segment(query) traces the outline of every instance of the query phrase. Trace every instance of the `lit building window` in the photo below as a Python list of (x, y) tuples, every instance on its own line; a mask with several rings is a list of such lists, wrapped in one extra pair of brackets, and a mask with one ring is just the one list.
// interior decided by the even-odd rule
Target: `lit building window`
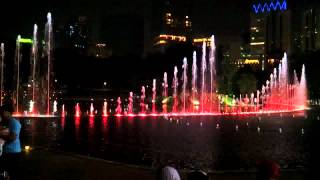
[(191, 27), (192, 25), (191, 26), (191, 21), (187, 20), (185, 22), (186, 27)]
[(171, 13), (166, 13), (165, 16), (165, 20), (167, 25), (171, 25), (173, 23), (173, 19)]

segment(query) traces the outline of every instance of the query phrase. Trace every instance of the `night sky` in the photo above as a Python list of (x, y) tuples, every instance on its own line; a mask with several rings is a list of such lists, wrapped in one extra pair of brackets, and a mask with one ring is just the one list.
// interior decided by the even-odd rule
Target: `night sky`
[[(51, 11), (56, 21), (72, 15), (83, 15), (95, 13), (100, 8), (99, 12), (102, 16), (110, 11), (124, 13), (131, 11), (141, 11), (144, 7), (148, 8), (148, 0), (137, 0), (133, 1), (125, 0), (71, 0), (67, 1), (63, 0), (43, 0), (40, 5), (36, 0), (18, 2), (14, 1), (8, 1), (0, 7), (1, 26), (0, 33), (0, 41), (14, 40), (18, 34), (28, 37), (31, 37), (33, 25), (36, 22), (41, 28), (46, 20), (46, 12)], [(193, 28), (194, 32), (206, 33), (207, 32), (236, 34), (245, 29), (248, 22), (248, 18), (250, 10), (250, 1), (246, 0), (198, 0), (192, 2), (192, 10)]]

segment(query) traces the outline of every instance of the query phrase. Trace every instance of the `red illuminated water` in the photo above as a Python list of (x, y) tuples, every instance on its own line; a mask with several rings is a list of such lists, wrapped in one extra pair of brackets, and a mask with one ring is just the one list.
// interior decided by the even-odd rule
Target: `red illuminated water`
[[(172, 89), (170, 90), (168, 86), (167, 73), (164, 73), (162, 88), (162, 96), (157, 98), (156, 95), (156, 81), (154, 78), (151, 92), (149, 98), (143, 85), (141, 89), (139, 108), (133, 108), (133, 93), (129, 93), (128, 111), (121, 111), (126, 106), (121, 103), (120, 97), (118, 98), (116, 108), (114, 112), (115, 116), (129, 116), (133, 117), (138, 116), (142, 117), (147, 116), (205, 116), (228, 115), (246, 115), (265, 114), (289, 112), (302, 111), (307, 109), (307, 85), (305, 75), (305, 68), (303, 65), (300, 81), (295, 77), (293, 83), (290, 83), (288, 71), (287, 54), (284, 55), (278, 68), (275, 69), (261, 89), (254, 92), (236, 97), (235, 95), (231, 96), (221, 94), (217, 94), (214, 90), (215, 84), (209, 84), (211, 88), (206, 88), (206, 59), (204, 54), (202, 57), (202, 66), (201, 70), (202, 80), (199, 95), (195, 76), (197, 75), (196, 58), (194, 53), (192, 72), (193, 76), (191, 79), (189, 90), (189, 82), (187, 76), (188, 72), (187, 65), (187, 60), (185, 57), (183, 62), (181, 83), (179, 83), (177, 66), (175, 66), (173, 76)], [(214, 74), (215, 70), (210, 70), (210, 82), (214, 82), (215, 77)], [(162, 106), (157, 106), (156, 100), (161, 99)], [(80, 114), (76, 111), (76, 117)], [(151, 109), (147, 108), (150, 103)], [(211, 60), (211, 64), (215, 60)], [(169, 91), (172, 93), (170, 97)], [(92, 110), (89, 114), (92, 115)]]

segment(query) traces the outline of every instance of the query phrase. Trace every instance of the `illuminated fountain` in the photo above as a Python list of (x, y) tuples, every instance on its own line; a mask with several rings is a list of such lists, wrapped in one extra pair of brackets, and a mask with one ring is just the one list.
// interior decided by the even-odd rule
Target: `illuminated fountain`
[(65, 117), (66, 115), (65, 109), (65, 105), (63, 103), (61, 113), (61, 117)]
[(58, 104), (56, 100), (54, 100), (53, 104), (52, 113), (54, 114), (58, 111), (58, 107), (57, 109)]
[(215, 52), (216, 48), (215, 45), (215, 41), (214, 36), (211, 36), (210, 49), (209, 59), (210, 67), (210, 107), (209, 111), (212, 112), (213, 110), (214, 98), (214, 94), (215, 86), (214, 88), (215, 82)]
[(52, 56), (51, 58), (52, 50), (52, 42), (53, 38), (52, 27), (52, 17), (50, 11), (47, 15), (46, 33), (46, 44), (47, 62), (47, 80), (47, 105), (46, 103), (47, 111), (47, 115), (51, 114), (50, 113), (50, 96), (51, 90), (50, 92), (51, 86), (50, 80), (51, 81), (50, 75), (51, 77), (52, 61)]
[(182, 98), (183, 98), (182, 101), (183, 107), (182, 112), (185, 113), (186, 111), (186, 106), (187, 96), (186, 98), (187, 94), (186, 95), (187, 87), (188, 80), (187, 75), (187, 66), (188, 66), (187, 62), (187, 58), (184, 58), (183, 61), (183, 67), (182, 65), (183, 71), (183, 75), (182, 80), (183, 78), (183, 83)]
[(302, 107), (305, 107), (307, 102), (307, 85), (305, 71), (305, 67), (303, 64), (302, 69), (300, 81), (300, 83), (296, 85), (299, 87), (297, 87), (297, 91), (296, 94), (297, 92), (296, 104)]
[(145, 114), (146, 109), (145, 100), (146, 96), (145, 92), (145, 88), (143, 85), (141, 89), (140, 105), (140, 112), (141, 114)]
[[(201, 68), (197, 68), (197, 52), (193, 53), (191, 73), (192, 77), (188, 78), (189, 71), (187, 58), (184, 58), (181, 68), (181, 80), (178, 76), (178, 66), (174, 66), (172, 81), (172, 85), (169, 89), (168, 74), (165, 72), (163, 76), (162, 87), (162, 93), (157, 94), (157, 80), (153, 78), (152, 85), (152, 93), (148, 94), (144, 86), (141, 87), (140, 101), (137, 115), (134, 111), (133, 92), (129, 92), (127, 108), (123, 113), (121, 97), (117, 98), (115, 112), (115, 116), (144, 116), (148, 115), (157, 116), (167, 116), (212, 115), (219, 115), (223, 114), (236, 115), (243, 114), (278, 113), (302, 110), (306, 109), (307, 95), (307, 88), (305, 74), (305, 66), (302, 67), (300, 82), (295, 71), (293, 77), (293, 84), (289, 83), (287, 55), (284, 55), (278, 68), (275, 68), (266, 82), (260, 89), (248, 94), (243, 94), (238, 97), (234, 95), (230, 96), (216, 93), (215, 44), (214, 38), (212, 35), (209, 49), (205, 42), (202, 47)], [(101, 116), (108, 116), (108, 108), (106, 100), (104, 100), (101, 112)], [(80, 105), (78, 102), (75, 107), (75, 117), (81, 117)], [(98, 113), (94, 111), (94, 101), (90, 106), (90, 111), (89, 116), (93, 116)], [(16, 62), (19, 62), (20, 54), (20, 43), (17, 44)], [(33, 62), (37, 61), (36, 55), (37, 47), (33, 44)], [(34, 105), (35, 101), (31, 100), (29, 112), (34, 112)], [(162, 103), (162, 109), (157, 107), (157, 101), (159, 98)], [(53, 112), (56, 112), (58, 102), (54, 101)], [(47, 79), (50, 80), (50, 68), (48, 67)], [(36, 27), (35, 25), (34, 36), (34, 41), (36, 41)], [(198, 73), (200, 74), (201, 80), (198, 85)], [(46, 45), (50, 48), (50, 37)], [(49, 14), (48, 16), (48, 26), (51, 21)], [(52, 61), (48, 56), (48, 65)], [(65, 116), (63, 105), (62, 116)], [(46, 49), (47, 54), (50, 55), (50, 51)], [(48, 88), (51, 83), (47, 80)], [(50, 88), (46, 89), (50, 95)], [(147, 108), (151, 104), (152, 109)], [(33, 74), (32, 80), (36, 79)], [(209, 50), (207, 58), (207, 48)], [(19, 100), (17, 95), (16, 102)], [(33, 99), (34, 97), (34, 88), (33, 90)], [(17, 40), (19, 42), (20, 35)], [(17, 90), (19, 85), (17, 82)], [(148, 100), (148, 95), (151, 100)]]
[(197, 70), (198, 72), (197, 65), (197, 56), (195, 51), (193, 52), (193, 56), (192, 73), (192, 90), (191, 88), (192, 94), (192, 112), (196, 112), (198, 110), (197, 101), (198, 103), (197, 96)]
[(206, 85), (205, 87), (206, 83), (206, 63), (207, 65), (206, 58), (206, 44), (204, 41), (202, 49), (202, 53), (201, 70), (201, 79), (202, 77), (201, 86), (201, 111), (202, 113), (205, 112), (205, 108), (206, 102), (205, 98), (207, 97), (205, 97)]
[(156, 103), (155, 105), (156, 101), (156, 79), (153, 79), (152, 94), (152, 114), (156, 114)]
[(81, 112), (79, 103), (76, 103), (75, 110), (75, 117), (80, 117)]
[[(38, 78), (36, 78), (36, 71), (38, 60), (37, 61), (38, 55), (38, 45), (37, 34), (38, 28), (36, 24), (34, 25), (33, 38), (33, 42), (32, 46), (31, 55), (32, 77), (31, 81), (32, 85), (32, 101), (33, 103), (36, 102), (35, 97), (36, 85), (36, 80), (37, 82)], [(29, 108), (33, 111), (30, 111), (30, 113), (35, 113), (35, 112), (34, 108)], [(31, 107), (31, 102), (30, 105)], [(32, 107), (34, 107), (33, 105)]]
[(29, 113), (33, 113), (34, 111), (34, 101), (32, 100), (30, 100), (29, 105)]
[(16, 45), (15, 60), (15, 68), (16, 66), (15, 73), (16, 71), (15, 75), (16, 87), (14, 95), (14, 99), (16, 106), (15, 110), (18, 115), (19, 113), (19, 103), (20, 85), (20, 64), (21, 60), (20, 43), (21, 37), (19, 34), (16, 41)]
[(162, 105), (163, 103), (162, 108), (163, 113), (167, 113), (167, 109), (168, 97), (168, 83), (167, 74), (168, 73), (164, 72), (163, 82), (162, 87), (163, 85), (163, 90), (162, 97), (163, 95)]
[[(53, 108), (54, 101), (50, 99), (51, 92), (52, 86), (51, 82), (52, 70), (52, 59), (53, 41), (52, 20), (51, 13), (47, 13), (47, 20), (45, 28), (45, 34), (43, 43), (39, 43), (38, 36), (38, 26), (35, 24), (33, 28), (33, 39), (28, 39), (22, 38), (19, 34), (16, 40), (16, 46), (14, 62), (14, 70), (13, 81), (15, 85), (12, 91), (12, 99), (15, 109), (14, 116), (26, 116), (51, 117), (55, 117), (56, 112), (58, 108)], [(21, 47), (23, 43), (31, 44), (30, 55), (30, 74), (26, 75), (29, 77), (27, 82), (22, 81), (25, 79), (21, 76), (23, 69), (21, 69), (22, 55), (23, 57)], [(43, 58), (47, 60), (47, 70), (40, 70), (40, 66), (39, 55), (42, 54)], [(2, 61), (1, 68), (5, 67), (3, 64), (4, 54), (4, 47), (1, 47), (1, 53)], [(44, 71), (47, 74), (40, 78), (40, 72)], [(3, 86), (1, 86), (1, 101), (3, 97)], [(39, 49), (43, 49), (43, 52), (40, 52)], [(3, 81), (3, 74), (0, 75)], [(39, 47), (43, 44), (43, 48)], [(1, 73), (3, 73), (3, 69), (1, 69)], [(52, 106), (52, 109), (49, 108)]]
[[(296, 73), (294, 73), (294, 82), (290, 84), (290, 80), (288, 72), (287, 54), (284, 55), (278, 68), (275, 68), (266, 82), (260, 89), (250, 93), (238, 96), (240, 97), (218, 94), (216, 91), (216, 80), (215, 59), (214, 55), (215, 53), (214, 36), (211, 40), (209, 55), (209, 61), (207, 61), (206, 51), (207, 46), (203, 43), (200, 73), (202, 80), (198, 88), (197, 77), (198, 73), (196, 52), (193, 53), (192, 74), (191, 80), (189, 83), (188, 72), (188, 65), (186, 57), (183, 59), (182, 68), (181, 81), (178, 77), (178, 67), (174, 66), (172, 85), (170, 90), (168, 86), (168, 76), (166, 72), (164, 73), (162, 87), (162, 94), (157, 98), (156, 87), (156, 79), (153, 79), (151, 99), (152, 110), (146, 108), (150, 102), (147, 101), (147, 94), (144, 86), (141, 87), (140, 110), (139, 114), (133, 114), (133, 93), (129, 92), (128, 115), (133, 116), (183, 116), (216, 115), (240, 115), (251, 114), (255, 115), (260, 114), (281, 113), (286, 112), (301, 111), (306, 109), (307, 95), (307, 88), (305, 74), (305, 68), (303, 65), (300, 81), (298, 79)], [(121, 101), (120, 97), (118, 97), (115, 113), (118, 117), (127, 114), (122, 114)], [(162, 110), (157, 110), (156, 101), (158, 99), (162, 99)], [(256, 130), (260, 133), (260, 127)], [(168, 92), (172, 92), (171, 97)]]
[(117, 99), (117, 106), (116, 111), (116, 115), (120, 116), (122, 113), (122, 111), (121, 102), (122, 104), (121, 99), (119, 96)]
[(107, 107), (108, 109), (107, 102), (108, 101), (104, 100), (102, 110), (102, 116), (104, 117), (108, 116), (108, 112)]
[(129, 102), (128, 107), (128, 113), (129, 115), (133, 114), (133, 92), (130, 92), (129, 95), (129, 99), (128, 97)]
[(94, 107), (92, 102), (90, 105), (90, 112), (89, 116), (92, 117), (94, 116)]
[(174, 69), (173, 86), (172, 84), (173, 90), (173, 106), (172, 111), (173, 113), (177, 113), (178, 111), (178, 86), (179, 86), (177, 74), (178, 74), (178, 69), (176, 65), (174, 68)]

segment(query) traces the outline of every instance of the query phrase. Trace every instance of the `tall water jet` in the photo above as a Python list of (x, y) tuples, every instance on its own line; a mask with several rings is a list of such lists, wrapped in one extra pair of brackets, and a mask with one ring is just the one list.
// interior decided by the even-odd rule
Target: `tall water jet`
[(281, 82), (287, 84), (288, 82), (288, 64), (287, 55), (285, 52), (284, 55), (282, 59), (281, 66), (281, 74), (280, 76)]
[(143, 86), (142, 85), (141, 90), (140, 105), (140, 113), (145, 113), (145, 106), (146, 108), (145, 103), (145, 97), (146, 99), (145, 91), (145, 87)]
[(280, 78), (282, 83), (282, 86), (280, 90), (283, 97), (278, 99), (280, 99), (284, 102), (280, 102), (280, 104), (288, 104), (288, 70), (287, 55), (285, 52), (284, 55), (282, 59), (281, 68), (281, 74)]
[(298, 94), (298, 100), (297, 104), (302, 107), (304, 108), (308, 105), (306, 104), (307, 102), (307, 86), (305, 70), (305, 65), (303, 65), (302, 68), (300, 82), (298, 89), (297, 96)]
[(29, 103), (29, 113), (33, 113), (34, 111), (34, 104), (33, 100), (30, 100)]
[(94, 107), (92, 102), (90, 105), (90, 114), (89, 114), (92, 118), (94, 115)]
[(172, 112), (176, 113), (178, 110), (178, 85), (179, 87), (178, 78), (178, 69), (176, 65), (174, 68), (174, 72), (173, 83), (172, 81), (173, 85), (173, 105)]
[(192, 72), (192, 108), (194, 113), (195, 109), (195, 107), (194, 102), (198, 101), (196, 100), (197, 88), (197, 58), (196, 51), (193, 52), (193, 57)]
[(204, 112), (205, 104), (205, 97), (206, 85), (205, 87), (206, 81), (205, 83), (206, 79), (206, 67), (207, 69), (206, 60), (206, 44), (207, 43), (203, 42), (202, 50), (202, 54), (201, 71), (201, 75), (202, 79), (201, 86), (201, 112)]
[(4, 43), (1, 43), (1, 60), (0, 67), (1, 65), (0, 69), (1, 67), (0, 72), (1, 70), (0, 75), (1, 75), (0, 80), (1, 81), (0, 84), (0, 104), (2, 107), (3, 101), (3, 97), (4, 85), (3, 87), (4, 81), (3, 83), (4, 79), (4, 60), (5, 56)]
[(214, 93), (215, 84), (214, 80), (215, 82), (215, 77), (214, 77), (216, 72), (215, 71), (215, 50), (216, 52), (215, 39), (213, 35), (211, 37), (210, 52), (209, 56), (210, 68), (210, 112), (212, 112), (212, 108), (214, 100), (213, 98), (214, 96), (213, 92)]
[(184, 58), (183, 61), (183, 88), (182, 92), (183, 100), (183, 111), (185, 114), (186, 110), (186, 91), (188, 79), (187, 76), (187, 66), (188, 66), (187, 62), (187, 58)]
[(156, 112), (156, 103), (155, 105), (156, 101), (156, 79), (153, 79), (152, 95), (152, 114), (155, 114)]
[(75, 117), (80, 117), (81, 112), (79, 103), (76, 103), (75, 110)]
[(52, 62), (51, 56), (52, 48), (52, 41), (53, 39), (52, 34), (53, 36), (52, 29), (52, 17), (50, 11), (47, 15), (46, 33), (47, 37), (46, 42), (46, 50), (48, 63), (47, 70), (47, 114), (51, 113), (50, 112), (50, 83), (51, 77), (50, 79)]
[(32, 62), (31, 60), (32, 64), (32, 80), (31, 78), (32, 84), (32, 101), (35, 102), (35, 96), (36, 80), (37, 80), (36, 77), (36, 67), (38, 55), (38, 45), (37, 34), (38, 28), (36, 24), (34, 24), (33, 38), (32, 51)]
[(54, 100), (53, 105), (52, 112), (53, 114), (57, 112), (58, 109), (57, 108), (58, 104), (56, 100)]
[(162, 83), (163, 88), (163, 92), (162, 94), (163, 98), (162, 105), (163, 113), (167, 113), (167, 104), (168, 98), (167, 100), (168, 96), (167, 98), (168, 94), (168, 83), (167, 74), (168, 73), (164, 72), (163, 81), (163, 85)]
[(293, 83), (294, 85), (298, 85), (299, 83), (298, 77), (295, 69), (294, 72), (294, 78)]
[(133, 114), (133, 92), (129, 92), (129, 96), (128, 101), (129, 99), (128, 110), (128, 114)]
[(163, 81), (163, 85), (162, 83), (163, 87), (163, 93), (162, 95), (165, 99), (168, 95), (168, 85), (167, 74), (168, 73), (164, 72)]
[(104, 117), (108, 116), (107, 107), (108, 105), (106, 99), (105, 99), (103, 103), (102, 114), (103, 118)]
[(121, 115), (122, 111), (121, 102), (121, 98), (119, 97), (118, 96), (117, 101), (116, 114), (119, 115)]
[(16, 61), (15, 59), (16, 75), (16, 90), (15, 94), (16, 112), (19, 113), (19, 97), (20, 81), (20, 63), (21, 59), (20, 48), (20, 43), (21, 37), (19, 34), (16, 41), (16, 52), (15, 54), (16, 58), (15, 56)]
[(63, 103), (61, 113), (61, 117), (65, 117), (66, 113), (65, 112), (65, 105)]

